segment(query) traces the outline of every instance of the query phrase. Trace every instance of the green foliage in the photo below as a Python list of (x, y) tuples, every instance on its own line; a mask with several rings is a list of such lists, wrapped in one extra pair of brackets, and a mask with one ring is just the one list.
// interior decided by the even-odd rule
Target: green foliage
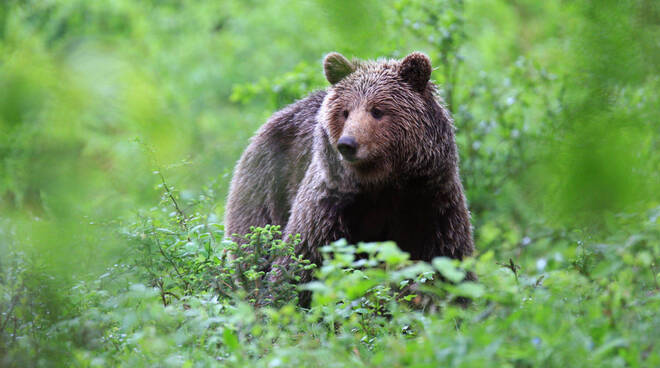
[[(238, 298), (259, 306), (278, 305), (297, 300), (297, 291), (294, 284), (298, 282), (302, 273), (313, 268), (308, 261), (296, 256), (294, 250), (297, 239), (292, 245), (282, 241), (279, 227), (267, 225), (263, 228), (252, 228), (252, 232), (242, 237), (244, 244), (236, 244), (225, 237), (223, 224), (215, 222), (218, 216), (197, 212), (186, 216), (179, 203), (178, 194), (173, 187), (168, 186), (162, 174), (155, 172), (161, 177), (163, 193), (160, 207), (138, 215), (137, 221), (131, 224), (125, 234), (133, 251), (128, 257), (135, 260), (135, 270), (140, 274), (139, 278), (158, 290), (163, 305), (168, 306), (174, 300), (180, 300), (196, 295), (206, 294), (215, 295), (223, 300), (232, 301)], [(294, 261), (278, 268), (282, 275), (276, 284), (267, 277), (268, 266), (274, 263), (277, 258), (290, 258)]]
[[(114, 1), (110, 2), (12, 0), (0, 2), (0, 366), (46, 366), (458, 366), (469, 367), (660, 366), (660, 197), (660, 132), (657, 127), (660, 110), (660, 6), (653, 0), (563, 2), (447, 0), (329, 1)], [(349, 245), (341, 240), (323, 247), (324, 263), (316, 268), (294, 253), (295, 243), (283, 243), (278, 226), (255, 228), (238, 243), (228, 241), (221, 221), (230, 172), (250, 136), (272, 112), (326, 84), (320, 61), (332, 50), (360, 58), (402, 57), (416, 49), (430, 55), (439, 92), (454, 116), (463, 178), (472, 212), (477, 255), (462, 262), (440, 257), (429, 264), (410, 261), (392, 242)], [(276, 258), (293, 259), (280, 267), (281, 279), (274, 283), (267, 275)], [(311, 307), (303, 310), (296, 301), (300, 290), (313, 293)], [(301, 273), (314, 270), (315, 280), (300, 286)], [(464, 280), (470, 271), (479, 281)]]
[(322, 88), (325, 82), (325, 80), (317, 65), (310, 65), (304, 62), (299, 64), (290, 72), (286, 73), (271, 80), (263, 78), (257, 83), (239, 84), (234, 86), (230, 100), (234, 102), (239, 102), (245, 104), (249, 103), (260, 97), (264, 98), (267, 102), (267, 107), (271, 110), (277, 110), (293, 102), (303, 96), (309, 91)]
[[(222, 231), (212, 223), (187, 217), (189, 232), (183, 232), (180, 222), (156, 223), (164, 212), (154, 207), (147, 222), (144, 214), (127, 236), (143, 246), (159, 242), (171, 244), (166, 253), (135, 249), (134, 264), (119, 263), (97, 278), (75, 284), (66, 294), (69, 304), (28, 267), (13, 265), (3, 273), (3, 295), (16, 295), (4, 305), (14, 305), (9, 321), (17, 320), (25, 326), (6, 324), (3, 333), (5, 363), (12, 365), (50, 365), (57, 361), (70, 365), (180, 365), (203, 366), (219, 362), (231, 366), (311, 365), (320, 367), (330, 360), (339, 366), (401, 365), (560, 366), (581, 356), (578, 366), (656, 365), (660, 360), (654, 345), (659, 336), (657, 269), (652, 260), (660, 256), (657, 213), (641, 221), (631, 237), (616, 235), (603, 242), (582, 243), (595, 251), (578, 253), (573, 257), (527, 269), (513, 263), (499, 265), (492, 250), (463, 263), (439, 257), (432, 264), (414, 263), (392, 243), (367, 243), (354, 247), (340, 241), (323, 248), (325, 263), (317, 272), (317, 280), (302, 287), (315, 293), (311, 310), (298, 310), (293, 298), (282, 304), (254, 307), (249, 293), (254, 283), (236, 282), (237, 265), (224, 267), (220, 258), (210, 262), (218, 267), (208, 267), (209, 252), (219, 258), (223, 250), (236, 250), (235, 244), (211, 244)], [(46, 298), (55, 298), (66, 312), (48, 321), (48, 314), (62, 310), (41, 309)], [(273, 243), (276, 229), (256, 229), (250, 239)], [(175, 234), (191, 236), (189, 243), (199, 242), (202, 249), (192, 249), (188, 243), (176, 245)], [(478, 283), (462, 282), (465, 270), (472, 270), (481, 276)], [(460, 297), (472, 298), (467, 307), (455, 302)], [(45, 331), (34, 333), (35, 323)], [(249, 269), (244, 278), (252, 277)]]

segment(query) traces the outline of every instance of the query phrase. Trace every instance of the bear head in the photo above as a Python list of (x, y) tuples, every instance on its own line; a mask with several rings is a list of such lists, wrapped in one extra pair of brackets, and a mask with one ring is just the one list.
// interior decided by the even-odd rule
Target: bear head
[(331, 85), (320, 109), (318, 117), (329, 143), (333, 148), (341, 163), (342, 167), (360, 182), (370, 184), (391, 180), (393, 176), (402, 175), (409, 177), (411, 173), (424, 171), (438, 159), (437, 154), (445, 155), (450, 153), (442, 146), (443, 140), (452, 139), (452, 144), (444, 144), (450, 148), (454, 145), (450, 119), (436, 99), (434, 85), (430, 81), (432, 69), (429, 57), (415, 51), (401, 60), (350, 61), (338, 53), (329, 53), (324, 60), (325, 76)]

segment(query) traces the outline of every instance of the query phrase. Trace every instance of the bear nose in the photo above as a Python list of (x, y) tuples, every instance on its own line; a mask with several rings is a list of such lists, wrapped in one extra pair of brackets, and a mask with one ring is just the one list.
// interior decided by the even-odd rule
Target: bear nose
[(348, 160), (353, 160), (355, 157), (358, 148), (358, 144), (354, 137), (348, 136), (343, 136), (338, 140), (337, 147), (342, 156)]

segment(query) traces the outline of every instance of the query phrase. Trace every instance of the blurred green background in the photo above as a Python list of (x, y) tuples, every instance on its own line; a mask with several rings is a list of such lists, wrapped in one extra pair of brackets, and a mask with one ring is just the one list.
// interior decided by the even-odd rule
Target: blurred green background
[[(4, 0), (0, 5), (0, 270), (3, 295), (0, 301), (0, 334), (7, 334), (14, 303), (11, 280), (24, 271), (24, 282), (47, 288), (35, 320), (58, 320), (66, 311), (67, 290), (80, 281), (95, 277), (126, 254), (132, 245), (122, 235), (135, 218), (152, 211), (176, 218), (175, 209), (162, 205), (163, 180), (188, 214), (200, 213), (220, 223), (231, 170), (254, 131), (276, 110), (327, 84), (322, 74), (321, 59), (332, 50), (354, 58), (402, 57), (415, 49), (429, 54), (436, 69), (432, 76), (455, 119), (462, 175), (472, 213), (478, 254), (492, 250), (499, 261), (511, 258), (528, 270), (535, 270), (539, 262), (576, 258), (584, 241), (596, 243), (615, 237), (625, 239), (643, 230), (658, 234), (660, 196), (660, 3), (654, 0), (550, 1), (471, 0), (303, 1), (270, 0), (166, 1)], [(647, 243), (652, 264), (658, 260), (657, 238)]]

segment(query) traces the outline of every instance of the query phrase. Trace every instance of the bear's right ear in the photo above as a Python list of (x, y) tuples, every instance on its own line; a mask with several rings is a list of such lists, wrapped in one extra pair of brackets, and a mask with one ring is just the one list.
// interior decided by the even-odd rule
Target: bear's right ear
[(412, 88), (420, 93), (424, 91), (430, 79), (432, 68), (430, 60), (426, 55), (420, 52), (413, 52), (402, 60), (399, 73), (403, 80), (410, 84)]
[(324, 64), (324, 72), (327, 80), (333, 85), (340, 81), (350, 74), (355, 71), (355, 65), (348, 60), (342, 55), (336, 52), (332, 52), (325, 56), (323, 66)]

